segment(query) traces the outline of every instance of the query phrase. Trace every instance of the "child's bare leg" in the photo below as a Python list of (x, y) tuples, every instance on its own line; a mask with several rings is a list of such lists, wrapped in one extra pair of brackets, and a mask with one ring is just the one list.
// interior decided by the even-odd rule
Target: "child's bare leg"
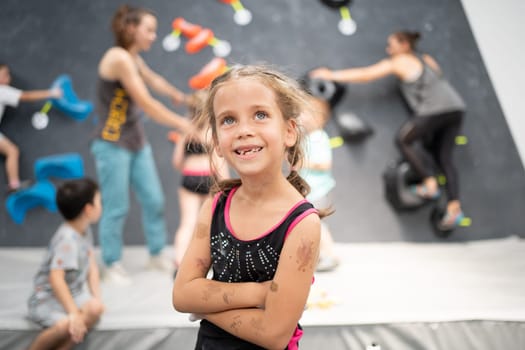
[(69, 322), (68, 318), (64, 318), (51, 327), (44, 330), (39, 334), (30, 346), (28, 350), (53, 349), (58, 348), (66, 341), (70, 338), (69, 331)]
[(82, 306), (81, 311), (82, 316), (84, 319), (85, 324), (88, 330), (92, 328), (99, 320), (105, 309), (103, 304), (97, 299), (91, 299)]
[(20, 185), (19, 170), (19, 150), (17, 146), (10, 141), (5, 137), (0, 137), (0, 154), (4, 154), (6, 158), (5, 163), (6, 172), (8, 183), (11, 188), (16, 188)]
[[(53, 326), (41, 332), (30, 346), (29, 350), (52, 349), (68, 350), (72, 348), (75, 344), (71, 338), (69, 330), (69, 318), (65, 318), (59, 321)], [(87, 329), (91, 329), (98, 321), (104, 311), (104, 307), (102, 303), (95, 299), (91, 299), (83, 305), (80, 311)]]

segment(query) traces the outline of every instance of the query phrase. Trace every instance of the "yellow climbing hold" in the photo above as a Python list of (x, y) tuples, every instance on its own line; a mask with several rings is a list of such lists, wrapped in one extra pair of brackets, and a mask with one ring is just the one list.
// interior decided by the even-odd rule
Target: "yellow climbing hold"
[(468, 140), (466, 136), (462, 135), (458, 135), (457, 137), (456, 135), (455, 141), (457, 145), (466, 145), (468, 142)]
[(442, 186), (446, 184), (447, 180), (446, 182), (446, 177), (443, 175), (438, 175), (437, 178), (438, 183)]
[(471, 226), (472, 221), (471, 218), (467, 217), (465, 217), (460, 221), (459, 225), (462, 227), (467, 227)]
[(344, 143), (343, 137), (337, 136), (335, 137), (330, 138), (330, 144), (331, 148), (337, 148), (343, 145)]

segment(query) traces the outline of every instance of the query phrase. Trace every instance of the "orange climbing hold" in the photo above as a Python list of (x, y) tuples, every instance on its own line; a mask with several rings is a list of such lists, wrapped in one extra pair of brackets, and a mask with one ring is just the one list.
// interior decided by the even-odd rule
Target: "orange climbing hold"
[(203, 28), (199, 25), (194, 24), (185, 20), (185, 19), (181, 17), (178, 17), (173, 20), (172, 24), (172, 28), (175, 30), (180, 31), (182, 34), (188, 38), (192, 38), (198, 35), (202, 29)]
[(196, 90), (201, 89), (208, 87), (213, 80), (218, 76), (224, 73), (227, 69), (227, 65), (224, 59), (219, 57), (215, 57), (201, 69), (199, 73), (191, 78), (190, 77), (189, 84), (191, 88)]
[(182, 137), (181, 134), (175, 131), (169, 131), (167, 135), (167, 139), (173, 143), (178, 143)]
[(210, 29), (206, 28), (201, 30), (198, 34), (187, 42), (185, 48), (186, 48), (186, 52), (190, 54), (194, 54), (198, 52), (206, 46), (210, 44), (210, 43), (214, 37), (214, 33)]

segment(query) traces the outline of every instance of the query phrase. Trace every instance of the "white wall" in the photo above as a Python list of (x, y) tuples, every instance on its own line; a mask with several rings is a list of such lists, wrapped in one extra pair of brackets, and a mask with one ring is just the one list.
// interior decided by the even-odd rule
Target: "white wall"
[(525, 0), (461, 0), (485, 64), (517, 147), (523, 164), (525, 164), (525, 37)]

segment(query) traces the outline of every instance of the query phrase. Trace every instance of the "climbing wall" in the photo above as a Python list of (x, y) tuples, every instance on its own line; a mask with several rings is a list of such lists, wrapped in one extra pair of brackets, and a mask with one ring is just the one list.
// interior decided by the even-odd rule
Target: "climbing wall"
[[(216, 39), (228, 41), (232, 51), (223, 58), (228, 64), (264, 62), (271, 63), (297, 77), (313, 67), (323, 65), (340, 68), (370, 64), (384, 57), (385, 39), (391, 31), (405, 28), (419, 30), (423, 35), (420, 50), (434, 55), (447, 76), (465, 98), (468, 108), (463, 133), (468, 142), (456, 151), (462, 197), (466, 214), (473, 220), (471, 226), (458, 230), (448, 240), (484, 239), (524, 233), (525, 181), (523, 167), (459, 0), (398, 0), (353, 1), (349, 13), (326, 7), (319, 1), (244, 0), (242, 5), (252, 13), (252, 21), (243, 27), (235, 23), (233, 6), (217, 1), (167, 0), (133, 1), (158, 13), (158, 40), (144, 57), (151, 67), (185, 91), (191, 91), (187, 82), (217, 55), (210, 45), (193, 54), (184, 51), (187, 38), (181, 37), (181, 46), (175, 51), (166, 51), (162, 44), (164, 38), (172, 31), (172, 20), (178, 16), (212, 30)], [(343, 145), (334, 150), (334, 171), (337, 182), (334, 198), (336, 213), (327, 220), (337, 241), (436, 241), (428, 222), (430, 207), (415, 212), (399, 214), (393, 210), (384, 199), (381, 175), (387, 164), (399, 156), (393, 142), (394, 133), (409, 115), (399, 96), (395, 79), (388, 78), (369, 84), (351, 85), (335, 112), (351, 111), (374, 128), (374, 134), (360, 143)], [(77, 96), (82, 99), (94, 100), (98, 60), (112, 42), (109, 22), (118, 3), (99, 0), (86, 2), (49, 0), (44, 2), (3, 0), (0, 15), (0, 61), (10, 63), (14, 86), (24, 89), (46, 88), (61, 74), (70, 74)], [(89, 151), (95, 120), (92, 112), (83, 122), (69, 117), (56, 108), (49, 109), (49, 123), (45, 129), (37, 130), (30, 124), (33, 113), (42, 109), (44, 103), (27, 103), (16, 109), (7, 109), (0, 126), (0, 130), (21, 147), (21, 174), (23, 178), (34, 178), (34, 163), (40, 158), (55, 154), (76, 153), (81, 155), (87, 176), (95, 176), (92, 156)], [(0, 246), (45, 246), (60, 220), (59, 216), (43, 208), (30, 210), (22, 224), (15, 223), (5, 209), (6, 194), (0, 191)], [(178, 208), (176, 192), (180, 177), (171, 167), (172, 144), (167, 138), (167, 129), (146, 120), (146, 130), (152, 146), (166, 196), (166, 215), (171, 239), (178, 223)], [(133, 199), (124, 235), (125, 244), (140, 244), (144, 242), (137, 203)], [(341, 19), (350, 15), (356, 26), (353, 35), (343, 35), (338, 27)], [(338, 136), (338, 130), (331, 122), (327, 127), (331, 136)], [(0, 170), (0, 183), (5, 183), (5, 173)], [(186, 113), (182, 107), (172, 107), (180, 113)]]

